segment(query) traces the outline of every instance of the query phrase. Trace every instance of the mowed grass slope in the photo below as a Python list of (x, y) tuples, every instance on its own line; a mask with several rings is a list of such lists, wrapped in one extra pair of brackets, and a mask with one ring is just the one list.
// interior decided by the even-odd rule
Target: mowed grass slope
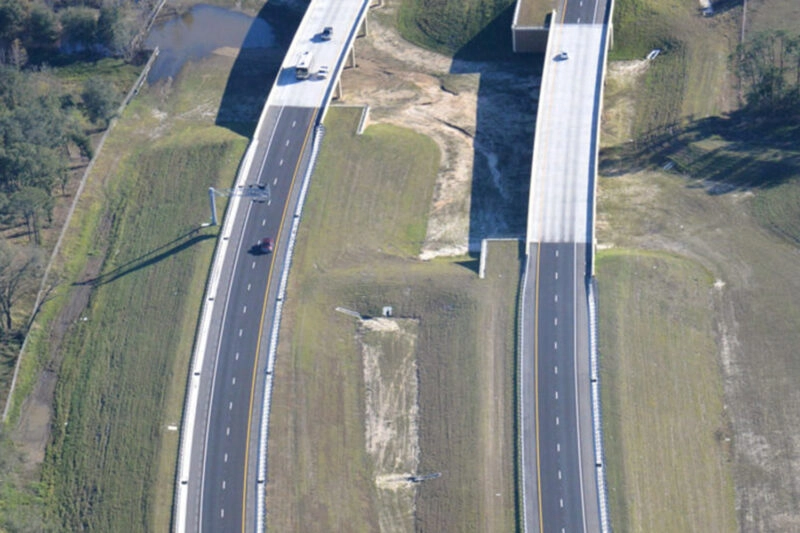
[[(451, 56), (480, 34), (484, 33), (481, 46), (485, 49), (480, 51), (471, 50), (481, 55), (501, 53), (506, 54), (509, 50), (498, 50), (498, 43), (510, 48), (510, 34), (508, 29), (511, 19), (511, 10), (515, 0), (402, 0), (398, 14), (397, 25), (404, 38), (419, 45)], [(508, 20), (502, 18), (503, 30), (493, 27), (492, 22), (498, 21), (501, 14), (505, 14)], [(492, 35), (487, 37), (487, 27)]]
[(722, 404), (722, 381), (717, 360), (712, 303), (713, 278), (694, 262), (672, 255), (615, 250), (601, 253), (598, 258), (600, 350), (602, 354), (603, 404), (609, 491), (614, 531), (630, 532), (735, 531), (733, 486), (727, 461), (732, 444)]
[[(512, 409), (513, 320), (519, 270), (518, 248), (514, 242), (500, 266), (498, 282), (478, 282), (472, 258), (464, 265), (452, 262), (422, 263), (414, 258), (420, 249), (440, 155), (437, 146), (426, 137), (393, 126), (370, 126), (363, 136), (355, 136), (360, 111), (332, 108), (326, 120), (327, 132), (307, 202), (291, 277), (279, 348), (270, 432), (270, 476), (267, 501), (271, 529), (278, 531), (376, 531), (379, 524), (374, 470), (365, 447), (365, 404), (361, 352), (356, 340), (357, 319), (334, 311), (338, 305), (368, 316), (379, 316), (384, 305), (392, 305), (395, 316), (418, 320), (417, 360), (419, 380), (420, 472), (442, 472), (442, 478), (421, 484), (416, 504), (416, 529), (437, 531), (506, 530), (514, 528)], [(485, 395), (494, 389), (508, 408), (498, 415), (492, 410), (499, 400)], [(497, 373), (485, 372), (486, 361)]]
[(699, 17), (699, 4), (680, 0), (619, 0), (614, 3), (614, 45), (609, 51), (609, 60), (643, 60), (652, 49), (660, 49), (661, 53), (655, 60), (648, 62), (642, 83), (638, 85), (632, 132), (633, 137), (645, 136), (682, 123), (730, 109), (736, 104), (733, 79), (727, 73), (728, 57), (736, 33), (738, 20), (735, 12), (726, 12), (710, 18)]
[[(662, 28), (688, 52), (670, 71), (686, 79), (680, 99), (646, 87), (657, 60), (646, 65), (647, 73), (622, 73), (610, 78), (604, 113), (604, 150), (600, 167), (613, 177), (600, 180), (598, 212), (598, 243), (609, 250), (599, 254), (601, 360), (612, 517), (616, 531), (797, 531), (800, 526), (796, 491), (797, 465), (785, 452), (797, 442), (800, 417), (789, 405), (798, 405), (798, 318), (796, 261), (800, 230), (797, 224), (800, 168), (796, 144), (797, 124), (771, 124), (738, 110), (726, 59), (711, 67), (704, 59), (726, 49), (725, 59), (738, 41), (741, 6), (678, 28), (681, 14), (664, 12), (673, 2), (618, 1), (617, 8), (647, 7), (624, 31), (617, 20), (617, 44), (622, 34), (657, 35)], [(753, 30), (797, 26), (796, 1), (750, 2), (748, 16)], [(645, 118), (658, 106), (667, 106), (654, 125), (632, 119), (628, 109)], [(732, 487), (726, 490), (718, 469), (726, 470)], [(686, 31), (705, 24), (705, 35)], [(679, 117), (673, 124), (664, 123), (661, 116)], [(693, 116), (688, 109), (708, 110)], [(713, 289), (704, 278), (714, 278)], [(657, 22), (653, 13), (665, 14)], [(670, 173), (661, 169), (670, 162)]]
[[(214, 125), (203, 106), (219, 100), (231, 60), (218, 58), (205, 64), (206, 69), (217, 69), (216, 83), (210, 82), (209, 71), (193, 64), (176, 80), (168, 97), (157, 90), (143, 90), (121, 119), (100, 154), (64, 246), (62, 268), (69, 278), (58, 301), (69, 302), (70, 283), (95, 285), (88, 306), (80, 320), (67, 330), (55, 398), (51, 440), (43, 467), (43, 482), (53, 518), (62, 530), (129, 531), (165, 531), (169, 526), (178, 432), (167, 430), (167, 425), (180, 425), (186, 371), (206, 277), (216, 240), (216, 228), (199, 228), (208, 218), (207, 187), (231, 182), (248, 140)], [(86, 261), (103, 261), (100, 274), (89, 279), (80, 276)], [(32, 342), (32, 353), (49, 350), (43, 335)], [(189, 106), (183, 91), (192, 91), (194, 108)]]

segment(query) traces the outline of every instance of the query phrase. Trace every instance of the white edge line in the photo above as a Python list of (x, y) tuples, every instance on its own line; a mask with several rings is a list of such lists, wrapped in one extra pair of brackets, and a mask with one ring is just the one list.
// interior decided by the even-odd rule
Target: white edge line
[[(221, 273), (229, 242), (225, 235), (229, 221), (235, 221), (240, 203), (239, 197), (233, 197), (220, 227), (218, 245), (215, 252), (210, 275), (203, 301), (200, 324), (198, 328), (197, 340), (189, 367), (190, 369), (187, 386), (188, 392), (184, 405), (183, 419), (180, 435), (177, 475), (174, 498), (176, 511), (173, 531), (177, 533), (185, 533), (186, 527), (189, 483), (191, 466), (191, 455), (193, 443), (200, 384), (208, 339), (208, 332), (212, 316)], [(254, 138), (245, 154), (236, 182), (237, 185), (244, 184), (249, 173), (257, 145), (257, 137)], [(262, 111), (262, 119), (266, 114)], [(215, 300), (208, 300), (213, 296)]]

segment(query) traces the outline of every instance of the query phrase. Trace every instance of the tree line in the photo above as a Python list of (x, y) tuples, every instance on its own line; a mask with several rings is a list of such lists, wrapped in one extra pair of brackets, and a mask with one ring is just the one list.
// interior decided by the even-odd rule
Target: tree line
[(800, 34), (792, 35), (784, 31), (772, 31), (758, 34), (739, 45), (732, 56), (732, 61), (745, 94), (747, 108), (759, 114), (792, 118), (800, 115)]
[(83, 53), (131, 58), (135, 47), (135, 37), (156, 0), (143, 0), (136, 2), (121, 0), (0, 0), (0, 62), (21, 67), (30, 61), (37, 64), (50, 61), (59, 56)]
[[(70, 154), (92, 157), (88, 131), (106, 127), (121, 97), (110, 80), (89, 76), (80, 88), (65, 89), (59, 77), (48, 65), (88, 61), (110, 56), (132, 59), (137, 35), (156, 0), (0, 0), (0, 344), (9, 334), (16, 335), (15, 312), (19, 302), (30, 300), (40, 274), (42, 230), (53, 222), (53, 211), (58, 194), (65, 195), (70, 176)], [(16, 320), (20, 327), (25, 322), (20, 315)]]

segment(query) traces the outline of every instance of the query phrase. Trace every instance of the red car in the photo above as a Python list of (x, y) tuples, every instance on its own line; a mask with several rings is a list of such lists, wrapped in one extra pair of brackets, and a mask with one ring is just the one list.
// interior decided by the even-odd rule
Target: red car
[(273, 239), (266, 237), (268, 238), (259, 239), (256, 243), (254, 247), (254, 251), (261, 253), (271, 253), (273, 250)]

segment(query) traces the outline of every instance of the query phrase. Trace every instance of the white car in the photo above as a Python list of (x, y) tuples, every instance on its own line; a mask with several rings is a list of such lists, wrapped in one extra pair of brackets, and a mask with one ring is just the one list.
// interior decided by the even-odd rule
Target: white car
[(568, 59), (568, 53), (565, 51), (561, 51), (556, 57), (555, 59), (558, 61), (563, 61)]
[(326, 65), (321, 65), (318, 69), (316, 74), (318, 78), (323, 79), (327, 78), (329, 74), (329, 67)]

